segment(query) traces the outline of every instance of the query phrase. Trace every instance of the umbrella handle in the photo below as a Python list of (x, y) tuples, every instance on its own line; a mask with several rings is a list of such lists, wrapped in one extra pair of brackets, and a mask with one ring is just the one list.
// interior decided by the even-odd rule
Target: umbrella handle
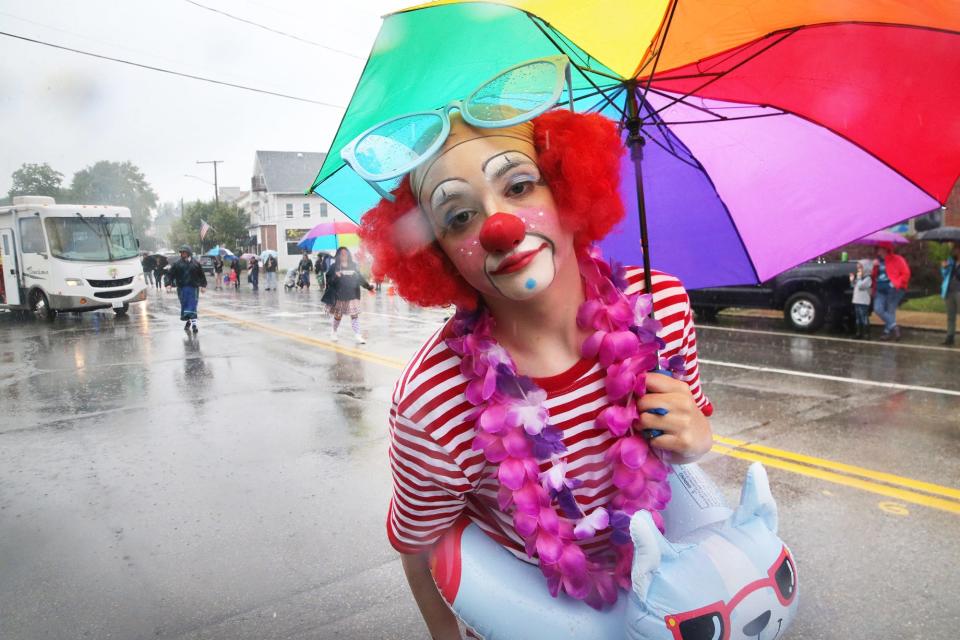
[[(646, 438), (652, 440), (664, 434), (664, 431), (659, 429), (644, 429), (643, 434)], [(667, 415), (669, 411), (663, 408), (656, 408), (645, 411), (647, 413), (662, 416)], [(652, 373), (657, 373), (671, 377), (673, 377), (670, 371), (657, 367), (650, 371)]]

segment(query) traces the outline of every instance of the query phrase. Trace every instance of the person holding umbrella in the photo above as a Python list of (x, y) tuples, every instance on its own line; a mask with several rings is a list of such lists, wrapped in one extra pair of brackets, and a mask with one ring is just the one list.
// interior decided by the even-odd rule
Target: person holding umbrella
[(874, 261), (871, 277), (873, 285), (874, 311), (884, 322), (884, 330), (880, 340), (899, 340), (901, 336), (900, 328), (896, 322), (896, 315), (897, 309), (905, 294), (908, 286), (911, 274), (909, 266), (904, 258), (894, 253), (893, 242), (881, 242), (877, 249), (877, 256)]
[[(633, 514), (642, 504), (657, 517), (669, 499), (661, 459), (688, 463), (711, 449), (710, 405), (700, 386), (692, 313), (684, 287), (670, 275), (652, 271), (653, 296), (644, 296), (643, 270), (611, 268), (591, 245), (608, 234), (625, 214), (618, 193), (621, 146), (615, 125), (600, 116), (550, 110), (552, 103), (521, 118), (510, 108), (488, 110), (507, 122), (497, 126), (472, 127), (456, 113), (449, 114), (435, 142), (415, 145), (415, 149), (435, 149), (391, 173), (409, 172), (396, 190), (362, 218), (360, 237), (373, 259), (374, 278), (390, 277), (401, 296), (421, 306), (457, 305), (458, 313), (423, 346), (397, 383), (390, 423), (394, 493), (388, 516), (388, 538), (400, 553), (408, 582), (433, 637), (459, 637), (456, 622), (434, 585), (428, 567), (431, 546), (463, 515), (521, 559), (538, 563), (552, 592), (563, 591), (598, 608), (609, 605), (629, 579), (631, 545), (612, 541), (607, 518), (613, 513)], [(546, 465), (557, 478), (549, 491), (523, 474)], [(645, 471), (622, 463), (624, 446), (642, 453), (651, 466)], [(550, 549), (534, 543), (539, 527), (550, 527)], [(655, 373), (659, 340), (661, 363), (677, 377)], [(364, 156), (389, 161), (389, 146), (381, 158), (372, 144)], [(550, 505), (528, 513), (529, 504)], [(596, 401), (595, 411), (578, 409)]]
[(206, 288), (207, 282), (201, 266), (198, 261), (192, 259), (192, 249), (187, 245), (182, 245), (180, 249), (180, 260), (171, 267), (169, 275), (170, 286), (175, 286), (181, 306), (180, 320), (185, 321), (184, 330), (198, 333), (197, 315), (199, 292)]
[(348, 315), (351, 321), (351, 326), (357, 344), (365, 344), (365, 340), (361, 332), (359, 323), (360, 305), (360, 286), (372, 292), (374, 287), (369, 284), (360, 272), (349, 250), (345, 247), (339, 247), (335, 255), (333, 261), (325, 276), (326, 288), (320, 301), (327, 306), (329, 312), (333, 317), (331, 336), (332, 341), (338, 341), (338, 329), (343, 316)]
[(155, 286), (157, 290), (162, 290), (163, 286), (163, 281), (164, 271), (168, 264), (168, 261), (166, 257), (160, 254), (157, 254), (153, 256), (154, 258), (154, 269), (153, 273)]
[(222, 284), (224, 262), (222, 256), (218, 255), (214, 256), (214, 262), (213, 264), (214, 268), (215, 290), (222, 290)]
[(942, 277), (941, 294), (945, 301), (947, 316), (947, 332), (943, 345), (950, 346), (955, 346), (956, 322), (957, 316), (960, 305), (960, 242), (954, 240), (949, 257), (941, 263), (941, 271)]

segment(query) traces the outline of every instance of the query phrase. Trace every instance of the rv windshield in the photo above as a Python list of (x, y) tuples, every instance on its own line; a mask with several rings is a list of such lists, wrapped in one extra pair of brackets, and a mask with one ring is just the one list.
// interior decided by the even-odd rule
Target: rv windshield
[(130, 218), (78, 217), (53, 217), (44, 219), (51, 253), (55, 257), (67, 260), (105, 262), (133, 258), (137, 256), (138, 252)]

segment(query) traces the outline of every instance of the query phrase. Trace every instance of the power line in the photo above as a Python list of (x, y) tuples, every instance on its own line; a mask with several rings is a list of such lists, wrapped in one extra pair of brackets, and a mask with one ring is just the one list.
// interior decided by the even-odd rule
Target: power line
[(365, 58), (350, 52), (332, 47), (263, 25), (259, 23), (243, 18), (239, 17), (218, 9), (201, 4), (193, 0), (185, 0), (185, 2), (206, 10), (222, 15), (229, 18), (276, 34), (296, 40), (300, 42), (325, 49), (357, 59), (363, 60)]
[(176, 71), (135, 62), (59, 45), (6, 32), (0, 31), (0, 35), (79, 54), (100, 59), (112, 61), (132, 66), (210, 83), (289, 99), (304, 102), (340, 109), (345, 109), (345, 107), (327, 102), (280, 93), (213, 79)]

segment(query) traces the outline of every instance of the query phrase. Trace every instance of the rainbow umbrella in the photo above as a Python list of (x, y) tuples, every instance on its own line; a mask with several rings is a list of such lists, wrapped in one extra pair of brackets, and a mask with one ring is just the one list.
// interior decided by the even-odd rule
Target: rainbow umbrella
[(312, 227), (298, 244), (298, 248), (307, 250), (311, 252), (318, 251), (335, 251), (339, 246), (354, 247), (359, 246), (359, 238), (357, 234), (359, 228), (357, 224), (351, 221), (339, 221), (324, 222)]
[(364, 130), (390, 117), (440, 107), (465, 95), (501, 70), (527, 60), (564, 53), (574, 65), (573, 98), (577, 111), (603, 113), (621, 124), (628, 152), (623, 159), (622, 197), (629, 210), (624, 223), (602, 243), (606, 256), (629, 263), (651, 259), (654, 267), (679, 275), (690, 288), (759, 282), (814, 256), (942, 204), (960, 172), (960, 36), (960, 3), (955, 0), (872, 0), (868, 2), (810, 2), (806, 0), (647, 0), (643, 2), (515, 0), (495, 3), (437, 2), (387, 16), (328, 154), (311, 188), (356, 221), (380, 196), (341, 161), (340, 149)]

